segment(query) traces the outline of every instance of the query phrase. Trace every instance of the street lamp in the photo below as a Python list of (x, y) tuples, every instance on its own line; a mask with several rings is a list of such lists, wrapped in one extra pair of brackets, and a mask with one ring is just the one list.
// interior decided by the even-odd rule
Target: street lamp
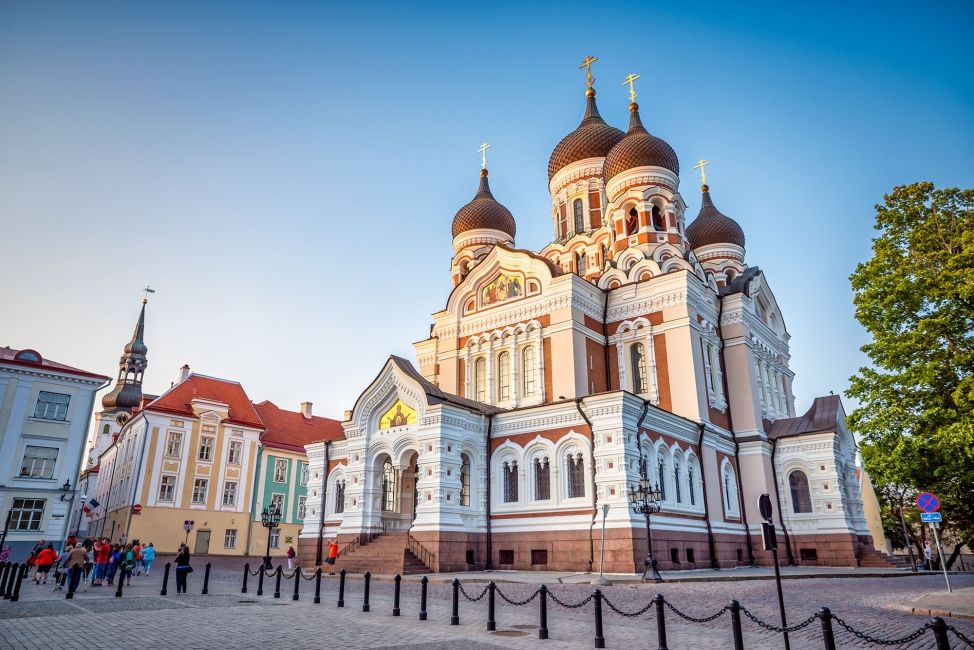
[(643, 580), (651, 570), (655, 582), (662, 582), (662, 577), (657, 569), (657, 562), (653, 556), (651, 536), (650, 515), (659, 512), (661, 508), (662, 492), (658, 485), (654, 487), (650, 485), (644, 468), (638, 486), (630, 483), (628, 494), (630, 504), (634, 513), (644, 515), (646, 523), (647, 546), (648, 552), (644, 565)]
[(62, 493), (60, 496), (60, 500), (63, 502), (68, 499), (68, 495), (72, 494), (72, 488), (70, 480), (66, 480), (64, 484), (60, 489)]
[(272, 505), (270, 511), (265, 507), (261, 514), (261, 524), (268, 529), (267, 550), (264, 560), (264, 568), (269, 570), (272, 569), (271, 558), (270, 554), (271, 536), (273, 529), (277, 528), (280, 522), (281, 516), (281, 511)]

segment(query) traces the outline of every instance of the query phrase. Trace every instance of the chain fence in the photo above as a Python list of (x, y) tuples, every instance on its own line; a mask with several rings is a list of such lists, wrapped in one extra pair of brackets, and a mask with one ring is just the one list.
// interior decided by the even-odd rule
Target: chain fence
[(644, 614), (654, 607), (655, 602), (651, 600), (645, 607), (635, 612), (627, 612), (614, 605), (610, 600), (607, 595), (603, 594), (603, 601), (610, 610), (621, 616), (629, 618), (635, 618)]
[(459, 587), (460, 592), (467, 601), (472, 602), (476, 602), (484, 598), (490, 589), (486, 585), (479, 595), (475, 597), (470, 596), (466, 591), (461, 584)]
[(717, 619), (730, 610), (730, 606), (726, 606), (711, 616), (700, 618), (693, 617), (682, 612), (673, 605), (667, 600), (663, 600), (666, 607), (669, 609), (682, 619), (695, 623), (706, 623)]
[(499, 587), (496, 589), (496, 593), (505, 601), (509, 604), (515, 606), (523, 606), (528, 604), (532, 602), (540, 593), (540, 589), (536, 590), (531, 596), (526, 599), (522, 601), (515, 601), (507, 597), (502, 591)]
[(877, 645), (886, 646), (892, 646), (901, 645), (917, 639), (924, 635), (932, 626), (929, 622), (909, 635), (896, 639), (881, 639), (856, 630), (852, 626), (842, 619), (834, 614), (831, 614), (831, 619), (837, 623), (848, 632), (858, 639)]

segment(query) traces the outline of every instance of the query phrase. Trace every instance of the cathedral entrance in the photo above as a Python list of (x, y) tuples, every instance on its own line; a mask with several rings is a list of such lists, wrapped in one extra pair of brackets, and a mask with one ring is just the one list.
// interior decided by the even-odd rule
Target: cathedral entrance
[(375, 467), (377, 474), (377, 486), (380, 492), (381, 522), (383, 531), (405, 531), (411, 527), (416, 515), (416, 508), (418, 504), (418, 452), (412, 451), (403, 455), (404, 462), (396, 465), (388, 454), (380, 454), (375, 461)]

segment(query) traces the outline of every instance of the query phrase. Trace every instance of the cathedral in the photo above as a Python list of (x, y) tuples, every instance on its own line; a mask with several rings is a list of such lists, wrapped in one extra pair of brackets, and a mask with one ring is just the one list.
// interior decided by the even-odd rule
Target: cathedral
[(883, 564), (865, 520), (856, 467), (856, 449), (838, 396), (817, 397), (804, 415), (795, 413), (787, 329), (767, 276), (746, 258), (745, 230), (717, 207), (699, 161), (703, 186), (687, 198), (700, 207), (692, 221), (680, 185), (680, 161), (672, 146), (644, 126), (630, 76), (628, 129), (615, 128), (601, 117), (589, 67), (584, 119), (554, 147), (548, 162), (552, 241), (539, 252), (517, 248), (515, 216), (491, 193), (485, 157), (476, 194), (453, 218), (452, 289), (443, 308), (433, 313), (429, 337), (413, 344), (417, 363), (391, 356), (343, 419), (344, 438), (309, 444), (308, 514), (298, 542), (301, 564), (312, 565), (324, 540), (335, 538), (342, 550), (338, 565), (354, 571), (495, 569), (640, 572), (647, 557), (646, 520), (629, 506), (628, 489), (642, 480), (660, 491), (660, 511), (651, 517), (651, 553), (662, 570), (769, 564), (770, 554), (762, 549), (760, 496), (769, 494), (783, 562), (848, 566)]

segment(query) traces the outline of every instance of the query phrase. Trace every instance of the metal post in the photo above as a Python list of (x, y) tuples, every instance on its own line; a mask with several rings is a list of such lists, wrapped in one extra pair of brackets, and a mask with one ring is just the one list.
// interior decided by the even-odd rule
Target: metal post
[(125, 570), (120, 568), (119, 571), (118, 581), (117, 588), (115, 594), (115, 598), (121, 598), (123, 594), (123, 583), (124, 585), (126, 575)]
[(600, 568), (599, 585), (605, 585), (604, 574), (604, 549), (606, 520), (610, 507), (607, 503), (602, 506), (602, 515), (603, 513), (602, 522), (601, 538), (600, 551)]
[(945, 559), (939, 538), (938, 527), (936, 524), (932, 524), (935, 540), (937, 547), (941, 566), (945, 579), (948, 592), (953, 592), (949, 581)]
[(293, 573), (294, 585), (292, 596), (292, 601), (299, 601), (299, 588), (302, 578), (300, 565), (297, 565)]
[(835, 650), (836, 648), (833, 629), (832, 626), (832, 615), (830, 609), (827, 607), (822, 607), (817, 614), (821, 622), (823, 638), (825, 643), (825, 650)]
[(248, 585), (249, 569), (249, 563), (245, 563), (244, 569), (243, 582), (241, 593), (246, 594), (248, 590), (247, 585)]
[(171, 566), (170, 562), (167, 562), (164, 567), (164, 571), (162, 588), (159, 595), (163, 596), (167, 595), (167, 589)]
[(204, 569), (204, 579), (201, 594), (204, 595), (208, 594), (208, 584), (210, 575), (211, 567), (211, 562), (206, 562)]
[(19, 597), (23, 578), (26, 576), (28, 567), (26, 563), (22, 565), (22, 569), (17, 572), (13, 592), (10, 598), (11, 603), (19, 601)]
[(428, 578), (426, 575), (421, 578), (421, 599), (419, 616), (419, 620), (423, 621), (427, 620), (427, 600)]
[(944, 620), (940, 617), (933, 617), (931, 626), (934, 632), (937, 648), (937, 650), (950, 650), (950, 645), (948, 635), (947, 626)]
[(605, 648), (605, 641), (603, 633), (602, 616), (602, 593), (600, 589), (596, 589), (593, 594), (594, 597), (595, 627), (594, 648)]
[(653, 598), (656, 605), (656, 613), (659, 650), (667, 650), (667, 645), (664, 614), (665, 616), (664, 602), (665, 600), (662, 594), (658, 594)]
[(259, 572), (257, 593), (258, 597), (263, 595), (263, 586), (266, 568), (262, 562), (260, 566)]
[(81, 567), (76, 562), (69, 571), (68, 576), (69, 582), (66, 595), (66, 599), (73, 599), (76, 585), (80, 578)]
[(493, 580), (488, 583), (488, 610), (487, 631), (496, 631), (495, 610), (495, 599), (496, 585)]
[(734, 650), (743, 650), (743, 639), (740, 612), (740, 603), (736, 600), (731, 600), (729, 604), (731, 616), (734, 645)]
[(539, 589), (539, 615), (540, 619), (539, 621), (538, 638), (543, 640), (548, 638), (547, 613), (547, 599), (548, 589), (543, 583)]
[(0, 595), (4, 599), (9, 600), (12, 595), (13, 587), (17, 574), (20, 569), (20, 564), (13, 562), (9, 562), (7, 568), (7, 577), (4, 584), (0, 585)]
[(394, 577), (394, 602), (392, 616), (400, 616), (400, 604), (401, 582), (401, 576), (397, 573)]
[(911, 571), (914, 573), (918, 573), (917, 564), (912, 551), (912, 544), (905, 519), (903, 515), (903, 508), (902, 497), (898, 509), (905, 540), (905, 545), (908, 551), (911, 567)]
[(280, 598), (280, 588), (282, 577), (282, 566), (279, 564), (276, 570), (276, 574), (275, 591), (272, 597), (276, 599)]
[(785, 650), (790, 650), (790, 643), (788, 635), (785, 610), (778, 558), (777, 547), (771, 549), (773, 557), (778, 598), (781, 622)]
[(322, 571), (321, 567), (318, 567), (315, 573), (315, 595), (313, 600), (314, 604), (320, 604), (320, 595), (321, 583)]
[(11, 563), (7, 561), (2, 562), (4, 563), (0, 563), (0, 597), (6, 593), (6, 587), (8, 579), (10, 565)]
[(454, 578), (452, 582), (452, 608), (450, 624), (453, 625), (459, 625), (459, 615), (458, 611), (459, 603), (459, 594), (460, 582), (458, 578)]
[(651, 522), (649, 509), (644, 512), (646, 524), (647, 538), (648, 555), (643, 576), (644, 580), (647, 573), (651, 571), (654, 581), (659, 583), (664, 581), (658, 570), (658, 565), (652, 550), (651, 529)]
[(369, 612), (370, 610), (369, 598), (370, 594), (370, 586), (371, 574), (368, 570), (364, 575), (364, 593), (362, 611), (365, 612)]
[(344, 607), (344, 597), (346, 577), (346, 571), (344, 568), (339, 571), (339, 591), (338, 596), (337, 607), (342, 608)]

